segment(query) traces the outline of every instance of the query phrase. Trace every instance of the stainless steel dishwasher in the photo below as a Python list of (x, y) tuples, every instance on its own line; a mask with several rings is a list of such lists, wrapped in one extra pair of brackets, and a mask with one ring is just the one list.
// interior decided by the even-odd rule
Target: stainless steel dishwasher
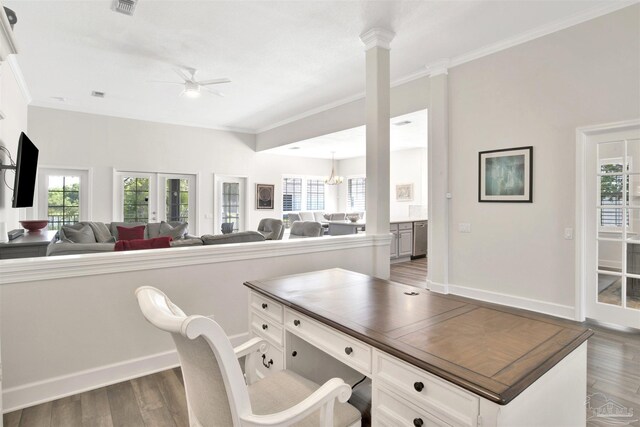
[(414, 222), (413, 229), (413, 240), (412, 259), (415, 258), (425, 257), (427, 254), (427, 250), (428, 232), (427, 221), (420, 221)]

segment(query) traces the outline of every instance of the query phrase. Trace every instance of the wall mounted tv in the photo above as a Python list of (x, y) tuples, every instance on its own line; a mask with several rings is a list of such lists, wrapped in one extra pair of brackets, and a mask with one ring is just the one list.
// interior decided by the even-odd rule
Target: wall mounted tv
[(13, 200), (12, 204), (13, 208), (33, 207), (33, 202), (37, 169), (39, 150), (24, 133), (21, 133), (17, 153), (15, 177), (13, 192)]

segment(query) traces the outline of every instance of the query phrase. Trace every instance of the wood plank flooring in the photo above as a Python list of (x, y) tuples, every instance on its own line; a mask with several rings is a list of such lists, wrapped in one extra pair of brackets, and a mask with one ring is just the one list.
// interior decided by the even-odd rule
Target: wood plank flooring
[[(74, 427), (163, 426), (188, 427), (188, 419), (186, 401), (180, 368), (155, 374), (12, 412), (4, 415), (4, 427), (48, 427), (57, 426)], [(640, 419), (640, 333), (622, 332), (587, 323), (595, 332), (588, 345), (588, 392), (595, 406), (602, 402), (603, 396), (633, 410), (635, 420)], [(391, 264), (391, 280), (424, 288), (426, 283), (426, 258), (409, 262)], [(586, 424), (590, 427), (603, 426), (608, 424), (592, 419)], [(640, 421), (634, 421), (631, 426), (640, 426)]]

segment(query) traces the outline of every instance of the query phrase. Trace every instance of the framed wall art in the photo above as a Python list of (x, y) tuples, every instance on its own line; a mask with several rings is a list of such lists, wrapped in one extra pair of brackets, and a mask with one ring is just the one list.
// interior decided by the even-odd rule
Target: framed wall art
[(532, 180), (533, 158), (533, 146), (485, 151), (479, 153), (479, 202), (511, 202), (532, 203)]
[(274, 185), (266, 184), (256, 184), (256, 209), (274, 210)]
[(414, 196), (413, 195), (413, 183), (409, 184), (396, 184), (396, 201), (402, 202), (405, 201), (413, 201)]

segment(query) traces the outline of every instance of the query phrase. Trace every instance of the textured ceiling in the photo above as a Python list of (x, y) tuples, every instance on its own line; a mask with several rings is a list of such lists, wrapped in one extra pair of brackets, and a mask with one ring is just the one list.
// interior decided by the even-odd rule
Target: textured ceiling
[[(392, 81), (423, 71), (425, 66), (441, 58), (457, 56), (602, 6), (606, 1), (317, 1), (172, 1), (140, 0), (133, 17), (112, 12), (108, 1), (23, 1), (5, 1), (19, 16), (15, 31), (20, 54), (18, 58), (35, 105), (157, 121), (212, 127), (259, 130), (304, 112), (364, 92), (364, 55), (359, 35), (374, 25), (391, 29), (397, 34), (392, 44)], [(233, 82), (215, 87), (226, 94), (225, 98), (209, 95), (196, 99), (180, 98), (181, 87), (154, 83), (148, 80), (177, 80), (176, 67), (198, 68), (200, 80), (228, 76)], [(106, 92), (105, 99), (92, 98), (89, 93), (94, 90)]]

